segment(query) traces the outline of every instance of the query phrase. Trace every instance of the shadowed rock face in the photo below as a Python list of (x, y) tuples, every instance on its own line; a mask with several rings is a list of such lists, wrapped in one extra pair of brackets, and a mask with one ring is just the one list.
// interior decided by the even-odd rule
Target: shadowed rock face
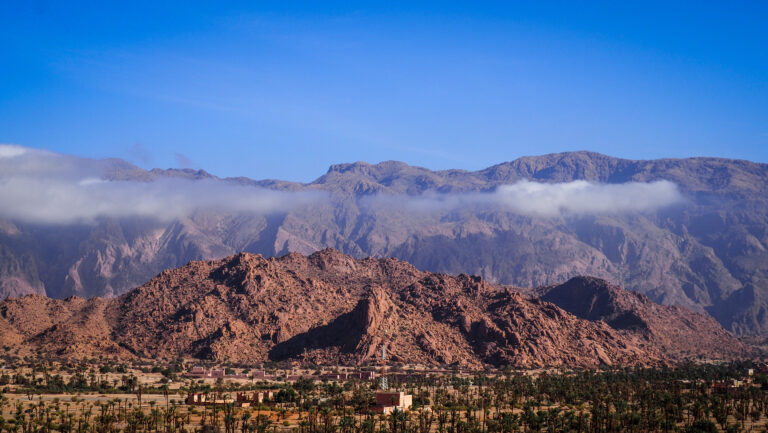
[[(396, 259), (355, 259), (330, 248), (307, 256), (294, 253), (272, 259), (245, 253), (214, 261), (196, 261), (177, 269), (164, 271), (144, 285), (114, 299), (72, 297), (62, 301), (35, 295), (0, 302), (0, 342), (22, 353), (37, 351), (60, 357), (174, 358), (184, 356), (235, 362), (256, 362), (268, 360), (305, 360), (321, 364), (358, 364), (374, 360), (386, 338), (388, 356), (395, 362), (431, 364), (508, 365), (527, 368), (552, 366), (595, 367), (602, 365), (655, 365), (693, 357), (728, 359), (748, 355), (748, 349), (709, 317), (672, 307), (661, 307), (644, 298), (595, 279), (572, 280), (566, 285), (583, 295), (595, 294), (586, 309), (572, 299), (566, 286), (550, 288), (545, 296), (586, 317), (582, 319), (553, 304), (493, 285), (476, 276), (428, 273)], [(622, 327), (620, 322), (607, 319), (633, 313), (645, 326)]]
[(725, 357), (738, 357), (747, 349), (743, 343), (737, 341), (711, 317), (676, 306), (664, 306), (656, 304), (644, 295), (624, 290), (603, 280), (590, 277), (576, 277), (560, 285), (536, 289), (541, 295), (541, 299), (554, 304), (580, 318), (592, 321), (603, 321), (615, 329), (643, 336), (668, 355), (675, 358), (696, 358), (706, 353), (719, 353)]
[[(587, 151), (522, 158), (474, 172), (458, 170), (434, 171), (397, 162), (340, 164), (332, 166), (325, 175), (308, 184), (240, 178), (220, 181), (287, 191), (324, 191), (330, 194), (326, 201), (264, 216), (204, 211), (166, 224), (144, 219), (102, 219), (94, 225), (65, 226), (36, 226), (14, 221), (0, 221), (0, 298), (35, 293), (57, 298), (72, 296), (119, 296), (162, 271), (194, 260), (222, 258), (240, 251), (276, 256), (293, 251), (308, 254), (330, 246), (355, 257), (397, 257), (429, 271), (476, 274), (493, 283), (525, 287), (556, 285), (578, 275), (593, 275), (646, 295), (654, 301), (709, 313), (728, 329), (743, 335), (762, 335), (768, 331), (768, 165), (744, 161), (709, 158), (671, 159), (648, 161), (622, 160)], [(402, 207), (403, 198), (428, 192), (445, 193), (488, 191), (521, 180), (560, 182), (579, 180), (607, 183), (674, 181), (686, 197), (686, 203), (649, 212), (593, 215), (573, 215), (548, 218), (520, 215), (499, 209), (471, 208), (415, 212)], [(145, 171), (124, 163), (107, 179), (152, 181), (164, 177), (217, 179), (201, 171), (158, 170)], [(371, 197), (397, 197), (386, 205), (375, 205)]]
[(354, 360), (362, 361), (375, 359), (376, 349), (382, 346), (387, 328), (391, 326), (396, 307), (385, 288), (369, 288), (364, 290), (363, 296), (352, 310), (339, 316), (326, 325), (319, 326), (298, 334), (274, 346), (268, 353), (268, 357), (273, 360), (281, 360), (302, 357), (309, 353), (313, 356), (330, 352), (332, 356), (320, 360), (324, 362), (331, 363), (340, 361), (349, 363)]
[[(615, 329), (625, 329), (641, 331), (649, 331), (646, 311), (654, 305), (648, 298), (636, 293), (626, 291), (603, 280), (590, 277), (575, 277), (560, 285), (536, 289), (542, 293), (541, 299), (555, 304), (578, 317), (588, 320), (595, 321), (602, 320)], [(659, 308), (658, 311), (667, 311), (667, 308)]]

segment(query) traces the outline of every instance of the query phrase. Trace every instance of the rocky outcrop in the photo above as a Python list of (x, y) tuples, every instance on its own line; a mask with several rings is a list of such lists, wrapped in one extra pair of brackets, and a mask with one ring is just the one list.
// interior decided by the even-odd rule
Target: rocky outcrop
[(644, 295), (625, 290), (604, 280), (590, 277), (576, 277), (560, 285), (538, 289), (542, 300), (550, 302), (582, 319), (603, 322), (614, 329), (627, 332), (650, 342), (667, 356), (680, 359), (709, 358), (713, 357), (725, 359), (743, 356), (750, 352), (750, 348), (724, 329), (710, 316), (698, 313), (676, 306), (665, 306), (657, 304)]
[[(530, 297), (465, 274), (455, 276), (425, 272), (397, 259), (355, 259), (331, 248), (306, 256), (294, 253), (278, 258), (242, 253), (217, 261), (194, 261), (180, 268), (164, 271), (137, 289), (117, 298), (55, 300), (37, 295), (0, 302), (0, 330), (4, 330), (2, 343), (21, 353), (37, 351), (60, 357), (99, 357), (173, 359), (180, 356), (249, 363), (271, 360), (301, 360), (321, 364), (361, 364), (375, 361), (385, 343), (390, 361), (398, 363), (482, 365), (510, 365), (523, 368), (654, 365), (678, 361), (692, 355), (669, 347), (690, 347), (699, 358), (730, 358), (748, 355), (739, 341), (706, 316), (659, 306), (611, 285), (605, 297), (599, 283), (570, 284), (583, 295), (595, 292), (590, 310), (563, 300), (563, 288), (552, 288), (544, 295), (574, 311), (575, 315), (545, 300)], [(647, 322), (641, 333), (617, 320), (634, 300), (642, 306), (631, 311)], [(716, 348), (728, 344), (733, 350), (724, 352)]]

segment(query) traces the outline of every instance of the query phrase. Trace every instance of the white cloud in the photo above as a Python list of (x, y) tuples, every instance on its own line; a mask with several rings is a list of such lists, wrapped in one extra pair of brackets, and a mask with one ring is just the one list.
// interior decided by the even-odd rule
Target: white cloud
[(21, 146), (5, 144), (0, 144), (0, 158), (11, 158), (22, 155), (26, 153), (27, 149)]
[[(328, 198), (320, 192), (281, 192), (219, 180), (196, 180), (174, 177), (159, 177), (151, 181), (131, 180), (108, 180), (117, 172), (122, 172), (121, 178), (134, 172), (142, 176), (147, 173), (119, 161), (86, 159), (12, 145), (0, 145), (0, 217), (27, 222), (51, 224), (89, 223), (101, 217), (128, 217), (137, 216), (168, 220), (188, 216), (198, 210), (211, 209), (234, 213), (265, 213), (290, 210)], [(499, 186), (494, 191), (447, 194), (429, 193), (418, 196), (373, 196), (361, 200), (362, 207), (417, 212), (438, 212), (462, 209), (494, 208), (525, 215), (547, 217), (570, 215), (653, 211), (683, 201), (683, 197), (674, 183), (667, 181), (644, 183), (603, 184), (578, 181), (563, 183), (542, 183), (523, 181)]]
[(89, 223), (100, 217), (125, 217), (138, 216), (169, 220), (187, 216), (198, 210), (211, 209), (237, 213), (265, 213), (288, 210), (323, 198), (317, 193), (282, 192), (217, 180), (193, 180), (181, 178), (161, 177), (151, 181), (111, 181), (104, 177), (114, 171), (115, 160), (95, 160), (68, 156), (16, 146), (4, 146), (0, 147), (0, 217), (27, 222), (50, 224)]
[(683, 198), (675, 184), (668, 181), (659, 181), (647, 183), (633, 182), (618, 184), (602, 184), (579, 181), (552, 184), (525, 181), (501, 186), (493, 193), (493, 200), (517, 212), (524, 214), (550, 216), (567, 213), (582, 214), (590, 214), (651, 211), (680, 202)]
[(386, 197), (380, 196), (367, 199), (365, 206), (400, 206), (413, 211), (447, 211), (464, 208), (492, 207), (504, 209), (514, 213), (531, 216), (550, 217), (569, 215), (639, 212), (653, 211), (663, 207), (682, 202), (684, 198), (674, 183), (668, 181), (642, 182), (632, 182), (617, 184), (603, 184), (578, 180), (564, 183), (542, 183), (525, 181), (499, 186), (492, 192), (481, 192), (446, 194), (429, 193), (413, 197), (392, 196)]

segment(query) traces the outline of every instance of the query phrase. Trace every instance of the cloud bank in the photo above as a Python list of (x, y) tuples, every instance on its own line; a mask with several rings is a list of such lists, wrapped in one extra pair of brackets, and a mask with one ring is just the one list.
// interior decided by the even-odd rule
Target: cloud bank
[(365, 204), (372, 206), (402, 206), (408, 209), (419, 212), (449, 211), (466, 208), (489, 208), (500, 209), (519, 214), (538, 217), (551, 217), (571, 215), (600, 214), (654, 211), (664, 207), (683, 202), (684, 198), (675, 183), (669, 181), (639, 182), (632, 182), (617, 184), (604, 184), (578, 180), (564, 183), (542, 183), (525, 181), (499, 186), (492, 192), (481, 192), (446, 194), (430, 193), (414, 197), (374, 197)]
[(0, 217), (25, 222), (49, 224), (91, 223), (101, 217), (148, 217), (165, 221), (187, 216), (199, 210), (212, 209), (237, 213), (253, 213), (260, 214), (287, 210), (322, 199), (320, 194), (307, 192), (281, 192), (212, 179), (200, 180), (167, 177), (159, 177), (151, 181), (131, 180), (107, 180), (123, 167), (128, 171), (141, 171), (118, 160), (96, 160), (69, 156), (12, 145), (0, 145)]
[(515, 184), (500, 186), (492, 195), (494, 201), (521, 214), (551, 216), (570, 213), (575, 214), (594, 214), (653, 211), (680, 202), (684, 199), (675, 184), (669, 181), (657, 181), (648, 183), (636, 182), (617, 184), (600, 184), (580, 181), (552, 184), (523, 181)]
[[(101, 217), (146, 217), (166, 221), (188, 216), (199, 210), (211, 209), (222, 212), (263, 214), (293, 210), (300, 206), (318, 202), (329, 197), (319, 192), (282, 192), (215, 179), (196, 180), (177, 176), (154, 176), (121, 160), (99, 160), (82, 158), (11, 145), (0, 145), (0, 218), (34, 223), (51, 224), (90, 223)], [(542, 183), (521, 181), (513, 184), (502, 185), (490, 192), (451, 193), (447, 194), (429, 193), (418, 196), (375, 196), (362, 199), (360, 203), (364, 210), (399, 210), (407, 212), (442, 212), (458, 210), (499, 209), (519, 214), (540, 217), (653, 211), (685, 200), (674, 183), (667, 181), (644, 183), (602, 184), (579, 181), (563, 183)]]

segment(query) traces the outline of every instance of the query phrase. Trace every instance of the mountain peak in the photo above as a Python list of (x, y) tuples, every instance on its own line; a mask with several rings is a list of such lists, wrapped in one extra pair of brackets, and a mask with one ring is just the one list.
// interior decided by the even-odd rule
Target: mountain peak
[(331, 165), (326, 173), (357, 173), (365, 175), (369, 175), (375, 172), (377, 173), (395, 172), (413, 167), (401, 161), (390, 160), (372, 164), (366, 162), (360, 161), (352, 163), (344, 163)]
[(665, 354), (681, 358), (699, 357), (703, 353), (718, 353), (725, 356), (743, 356), (749, 352), (748, 347), (724, 330), (712, 317), (675, 306), (664, 306), (654, 303), (646, 296), (625, 290), (600, 278), (580, 276), (573, 278), (562, 284), (541, 289), (542, 294), (541, 299), (552, 303), (585, 320), (605, 322), (616, 330), (638, 332), (657, 344)]
[[(0, 327), (6, 344), (63, 356), (97, 356), (105, 353), (123, 358), (171, 359), (181, 356), (233, 362), (258, 362), (287, 359), (308, 361), (319, 364), (357, 364), (373, 360), (386, 334), (389, 359), (401, 363), (483, 365), (595, 367), (601, 365), (653, 365), (678, 359), (673, 355), (662, 355), (659, 346), (642, 344), (641, 335), (612, 329), (602, 321), (583, 320), (550, 303), (530, 299), (486, 283), (480, 277), (428, 273), (391, 259), (356, 259), (330, 248), (305, 256), (290, 254), (274, 260), (245, 252), (217, 261), (197, 261), (165, 273), (120, 298), (65, 301), (32, 296), (22, 303), (12, 299), (0, 304)], [(66, 350), (71, 341), (77, 342), (77, 351)]]

